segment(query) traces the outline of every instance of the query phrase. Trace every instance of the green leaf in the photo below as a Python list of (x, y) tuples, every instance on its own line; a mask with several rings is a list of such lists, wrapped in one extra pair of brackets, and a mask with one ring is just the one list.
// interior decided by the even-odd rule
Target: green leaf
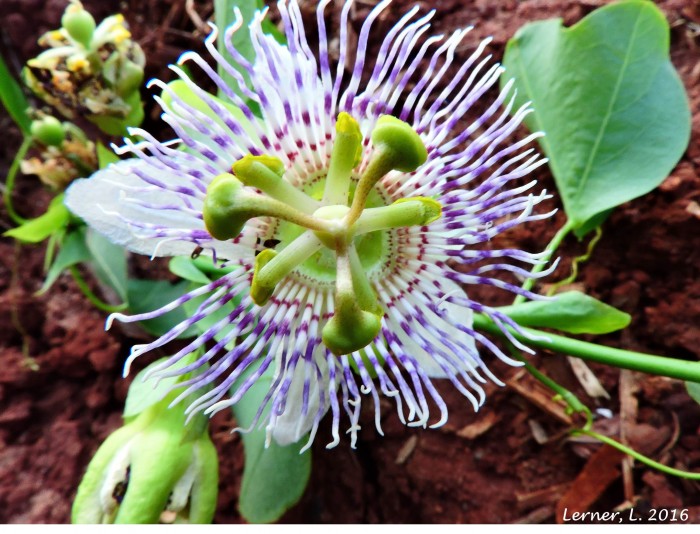
[(700, 405), (700, 383), (686, 381), (685, 383), (687, 391), (691, 398), (695, 400)]
[(120, 159), (114, 152), (105, 146), (102, 142), (98, 142), (96, 146), (99, 168), (102, 169), (108, 166), (109, 164), (118, 162)]
[(191, 258), (177, 256), (171, 259), (169, 263), (169, 268), (172, 273), (183, 279), (202, 285), (210, 284), (211, 280), (199, 269)]
[(29, 105), (20, 85), (17, 81), (11, 74), (1, 55), (0, 56), (0, 100), (7, 111), (20, 128), (25, 135), (29, 135), (30, 132), (31, 120), (27, 112)]
[[(254, 61), (255, 53), (248, 29), (249, 24), (253, 19), (255, 12), (263, 8), (263, 0), (214, 0), (215, 23), (222, 33), (235, 21), (234, 8), (240, 9), (243, 20), (241, 28), (234, 33), (231, 41), (234, 48), (249, 61)], [(226, 49), (224, 38), (218, 38), (217, 43), (218, 51), (240, 72), (247, 84), (250, 79), (247, 71), (234, 62)], [(218, 72), (230, 87), (240, 94), (237, 82), (220, 66)]]
[[(231, 41), (234, 48), (251, 63), (255, 61), (255, 52), (248, 28), (250, 23), (253, 19), (255, 12), (262, 10), (265, 6), (264, 0), (214, 0), (215, 20), (221, 33), (235, 21), (234, 7), (238, 7), (241, 12), (243, 22), (239, 30), (234, 33)], [(217, 42), (218, 50), (242, 76), (246, 84), (249, 85), (250, 79), (248, 71), (240, 66), (230, 56), (226, 49), (225, 40), (221, 37)], [(265, 33), (272, 35), (275, 40), (282, 44), (286, 44), (286, 36), (267, 17), (262, 23), (262, 28)], [(218, 73), (235, 92), (243, 96), (238, 83), (223, 67), (219, 66)], [(258, 104), (251, 101), (246, 102), (256, 115), (260, 115)]]
[[(127, 279), (127, 294), (130, 312), (134, 314), (146, 313), (157, 309), (174, 301), (189, 291), (190, 285), (186, 280), (173, 284), (164, 280), (153, 280)], [(178, 324), (188, 318), (182, 306), (157, 318), (139, 322), (140, 326), (151, 335), (160, 336), (165, 334)], [(189, 329), (179, 336), (179, 338), (193, 337), (194, 333), (193, 329)]]
[(66, 235), (60, 247), (60, 250), (48, 271), (45, 281), (37, 294), (40, 295), (44, 293), (49, 289), (64, 270), (71, 266), (87, 261), (91, 259), (91, 255), (85, 243), (85, 227), (80, 227)]
[[(269, 523), (277, 520), (302, 497), (310, 476), (311, 468), (311, 455), (309, 449), (300, 454), (301, 449), (305, 443), (305, 438), (297, 443), (283, 447), (273, 441), (265, 449), (266, 430), (256, 428), (249, 432), (242, 434), (245, 456), (245, 461), (239, 501), (239, 510), (244, 518), (251, 523)], [(259, 379), (233, 408), (239, 426), (246, 429), (251, 425), (272, 381), (272, 368)], [(246, 378), (242, 377), (239, 383)]]
[[(168, 84), (168, 87), (180, 98), (186, 103), (201, 112), (207, 115), (224, 129), (228, 128), (224, 122), (220, 117), (213, 113), (212, 109), (182, 80), (174, 80)], [(213, 95), (208, 95), (213, 99), (221, 106), (225, 107), (233, 116), (243, 129), (252, 142), (256, 143), (261, 142), (256, 132), (255, 128), (241, 110), (237, 107), (228, 102)], [(161, 95), (166, 105), (172, 106), (172, 97), (167, 91), (163, 91)], [(196, 139), (199, 137), (205, 137), (201, 133), (194, 131), (188, 132)]]
[(539, 328), (544, 327), (552, 328), (565, 332), (576, 334), (605, 334), (625, 328), (631, 322), (631, 316), (594, 298), (577, 291), (571, 291), (556, 295), (556, 300), (546, 301), (533, 301), (511, 306), (497, 308), (522, 326)]
[[(165, 357), (155, 361), (138, 373), (129, 387), (123, 413), (125, 419), (135, 416), (164, 399), (178, 382), (200, 374), (207, 368), (202, 367), (183, 376), (165, 377), (158, 380), (144, 380), (147, 373), (170, 357)], [(191, 435), (195, 440), (208, 425), (208, 417), (201, 415), (194, 417), (188, 425), (186, 436)], [(168, 368), (174, 370), (184, 367), (194, 362), (200, 354), (196, 352), (182, 358), (176, 363)], [(198, 397), (212, 389), (210, 385), (199, 390), (194, 394), (185, 398), (181, 402), (185, 407)], [(174, 391), (168, 402), (172, 401), (180, 392)]]
[(155, 361), (137, 374), (129, 387), (122, 416), (126, 419), (137, 415), (146, 409), (160, 401), (168, 394), (170, 390), (179, 380), (179, 376), (173, 377), (166, 377), (157, 382), (152, 380), (144, 381), (145, 375), (152, 369), (169, 358), (165, 357)]
[(504, 59), (506, 70), (502, 85), (512, 76), (518, 91), (516, 106), (532, 100), (534, 111), (524, 121), (532, 131), (543, 131), (547, 134), (540, 141), (554, 175), (567, 215), (577, 230), (593, 217), (620, 204), (649, 192), (662, 182), (683, 154), (690, 137), (690, 112), (683, 86), (669, 59), (669, 27), (661, 11), (651, 2), (644, 0), (630, 0), (609, 5), (597, 10), (570, 28), (563, 28), (559, 18), (527, 24), (509, 41)]
[(125, 250), (121, 247), (112, 243), (105, 237), (89, 228), (86, 234), (86, 243), (91, 255), (91, 263), (94, 268), (95, 274), (102, 283), (113, 289), (123, 302), (127, 302), (128, 293), (127, 284), (127, 262)]
[(70, 219), (70, 213), (63, 203), (63, 193), (53, 198), (46, 212), (42, 215), (34, 219), (30, 220), (16, 228), (7, 231), (2, 235), (11, 237), (27, 243), (37, 243), (42, 241), (58, 230), (66, 226)]

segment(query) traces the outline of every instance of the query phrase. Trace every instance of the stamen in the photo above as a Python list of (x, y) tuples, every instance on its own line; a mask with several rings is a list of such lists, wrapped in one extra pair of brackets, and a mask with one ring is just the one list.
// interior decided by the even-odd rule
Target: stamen
[(335, 313), (322, 329), (322, 337), (324, 344), (336, 355), (348, 354), (365, 347), (371, 343), (380, 331), (383, 311), (377, 302), (375, 293), (368, 280), (353, 245), (337, 251), (337, 271), (335, 301)]
[(336, 124), (336, 134), (327, 174), (323, 200), (323, 204), (347, 204), (351, 173), (361, 160), (362, 154), (362, 135), (357, 121), (347, 113), (341, 112), (338, 117)]
[(232, 169), (235, 176), (246, 185), (259, 189), (271, 197), (307, 214), (311, 214), (320, 207), (320, 203), (297, 188), (283, 178), (285, 169), (282, 161), (275, 157), (265, 155), (259, 156), (247, 155), (233, 164)]
[(389, 206), (365, 209), (353, 227), (353, 235), (359, 235), (375, 231), (411, 226), (426, 226), (440, 218), (442, 211), (441, 205), (433, 199), (427, 197), (401, 198)]
[(348, 224), (352, 225), (360, 216), (364, 208), (370, 192), (379, 180), (392, 170), (408, 173), (414, 171), (427, 160), (427, 151), (421, 137), (408, 124), (392, 116), (384, 115), (379, 118), (371, 136), (375, 151), (373, 158), (369, 163), (359, 181), (348, 218)]
[(242, 182), (232, 175), (228, 174), (223, 174), (216, 177), (208, 186), (203, 208), (203, 217), (207, 230), (215, 239), (224, 240), (235, 238), (241, 233), (246, 222), (252, 218), (262, 216), (269, 216), (283, 219), (303, 227), (321, 232), (328, 231), (328, 227), (326, 223), (308, 215), (285, 203), (262, 195), (246, 191)]
[(306, 232), (293, 241), (278, 253), (270, 249), (265, 250), (256, 257), (255, 270), (251, 287), (251, 297), (255, 303), (261, 306), (267, 303), (279, 282), (298, 266), (309, 258), (324, 245), (313, 232)]

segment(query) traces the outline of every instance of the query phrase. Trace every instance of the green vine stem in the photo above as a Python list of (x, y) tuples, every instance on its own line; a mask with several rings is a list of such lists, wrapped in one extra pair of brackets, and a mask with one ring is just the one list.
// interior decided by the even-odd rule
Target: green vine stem
[(611, 438), (598, 433), (592, 430), (583, 428), (585, 429), (576, 429), (571, 431), (571, 435), (586, 435), (598, 440), (630, 456), (648, 466), (670, 475), (693, 480), (700, 480), (700, 473), (690, 472), (677, 469), (670, 467), (655, 461)]
[[(521, 327), (523, 334), (509, 328), (510, 335), (528, 345), (578, 357), (587, 360), (627, 369), (700, 383), (700, 362), (694, 362), (618, 349), (566, 337), (529, 328)], [(506, 337), (502, 329), (487, 317), (480, 314), (474, 314), (474, 328), (501, 337)]]
[[(545, 267), (548, 261), (559, 247), (567, 235), (573, 231), (574, 227), (573, 223), (569, 219), (565, 224), (555, 235), (545, 249), (545, 254), (541, 263), (535, 265), (531, 271), (531, 275), (535, 275), (541, 272)], [(535, 284), (536, 279), (532, 277), (526, 279), (521, 288), (529, 292)], [(526, 301), (526, 297), (522, 295), (517, 295), (513, 303), (515, 305), (520, 304)]]
[(575, 394), (559, 384), (554, 380), (541, 372), (527, 361), (513, 344), (508, 341), (508, 347), (512, 356), (523, 363), (526, 370), (537, 380), (556, 394), (555, 396), (561, 399), (567, 406), (570, 413), (582, 413), (586, 418), (584, 429), (589, 429), (593, 421), (591, 411)]
[(510, 352), (515, 358), (523, 362), (525, 367), (536, 379), (556, 393), (556, 397), (561, 398), (572, 411), (582, 413), (587, 417), (583, 428), (570, 429), (571, 436), (586, 435), (610, 446), (634, 458), (648, 466), (670, 475), (695, 480), (700, 480), (700, 473), (695, 473), (672, 468), (651, 459), (613, 439), (592, 430), (591, 426), (593, 421), (590, 409), (581, 402), (576, 395), (542, 373), (527, 362), (513, 345), (509, 341), (508, 345)]
[(16, 154), (8, 173), (5, 184), (5, 188), (3, 192), (3, 200), (10, 218), (18, 225), (24, 224), (27, 220), (16, 213), (12, 201), (12, 195), (14, 188), (15, 178), (21, 162), (27, 153), (33, 141), (32, 137), (26, 136)]
[(109, 313), (119, 312), (127, 309), (127, 304), (123, 303), (119, 305), (111, 305), (106, 303), (96, 296), (82, 276), (76, 266), (70, 266), (69, 271), (78, 287), (89, 301), (99, 310)]

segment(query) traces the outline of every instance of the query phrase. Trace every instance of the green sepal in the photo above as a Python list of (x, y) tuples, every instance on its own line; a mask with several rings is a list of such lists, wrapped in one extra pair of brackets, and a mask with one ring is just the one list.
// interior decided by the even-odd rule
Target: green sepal
[[(185, 419), (182, 409), (172, 409), (158, 410), (152, 407), (157, 416), (151, 418), (150, 424), (134, 438), (131, 455), (129, 484), (114, 521), (117, 524), (151, 524), (157, 522), (167, 503), (172, 488), (184, 473), (192, 458), (193, 446), (191, 442), (182, 442), (182, 432)], [(146, 418), (151, 414), (144, 412), (140, 417)]]
[(115, 454), (133, 438), (142, 428), (137, 425), (127, 425), (112, 433), (102, 444), (90, 462), (78, 488), (76, 496), (72, 506), (71, 519), (72, 524), (95, 524), (103, 522), (100, 497), (100, 490), (105, 478), (107, 469)]
[(200, 474), (194, 481), (190, 497), (189, 512), (189, 524), (210, 524), (214, 517), (217, 505), (219, 474), (217, 450), (206, 432), (193, 446), (194, 460), (199, 466)]

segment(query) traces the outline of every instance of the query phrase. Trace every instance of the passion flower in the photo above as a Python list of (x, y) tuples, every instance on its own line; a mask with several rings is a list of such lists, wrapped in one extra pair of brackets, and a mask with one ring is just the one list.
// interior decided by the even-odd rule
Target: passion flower
[[(67, 193), (67, 205), (90, 225), (132, 251), (153, 256), (190, 255), (195, 248), (236, 269), (154, 312), (131, 316), (115, 314), (108, 319), (129, 322), (155, 318), (198, 298), (199, 305), (193, 315), (156, 341), (133, 347), (125, 372), (134, 359), (169, 342), (197, 323), (209, 325), (205, 332), (151, 372), (151, 378), (181, 375), (208, 365), (202, 373), (178, 385), (185, 388), (179, 398), (206, 390), (187, 410), (214, 413), (236, 403), (265, 372), (275, 372), (254, 424), (264, 419), (269, 436), (281, 444), (293, 443), (310, 431), (310, 444), (326, 411), (332, 411), (332, 447), (338, 443), (341, 411), (348, 413), (352, 446), (356, 443), (362, 395), (372, 395), (380, 434), (379, 394), (393, 398), (401, 421), (413, 426), (441, 426), (447, 419), (447, 407), (432, 383), (435, 378), (449, 379), (477, 410), (484, 401), (486, 379), (500, 383), (485, 365), (476, 343), (507, 363), (518, 365), (472, 327), (473, 312), (484, 313), (503, 328), (518, 326), (497, 310), (469, 299), (465, 288), (474, 283), (536, 297), (493, 275), (499, 270), (531, 277), (528, 266), (543, 261), (543, 256), (515, 249), (482, 249), (482, 245), (513, 226), (550, 216), (532, 211), (547, 195), (528, 193), (536, 183), (519, 180), (544, 162), (529, 145), (538, 134), (513, 142), (513, 135), (529, 108), (514, 109), (510, 83), (480, 115), (473, 111), (495, 85), (504, 69), (482, 57), (488, 39), (458, 65), (454, 59), (468, 30), (425, 38), (433, 12), (417, 19), (418, 7), (409, 11), (387, 32), (368, 77), (368, 39), (373, 22), (390, 2), (383, 1), (367, 16), (354, 49), (346, 36), (351, 2), (342, 5), (338, 67), (331, 67), (324, 11), (330, 0), (321, 1), (317, 9), (319, 47), (316, 55), (310, 50), (297, 1), (278, 3), (288, 45), (282, 45), (261, 30), (265, 12), (257, 13), (249, 29), (257, 59), (249, 63), (230, 43), (235, 32), (243, 30), (240, 14), (222, 36), (235, 67), (217, 51), (215, 26), (205, 44), (216, 63), (240, 84), (240, 97), (198, 53), (186, 52), (178, 62), (198, 65), (218, 87), (221, 99), (205, 92), (176, 65), (171, 68), (182, 80), (175, 84), (151, 83), (162, 89), (163, 117), (179, 138), (161, 143), (144, 130), (134, 129), (120, 153), (134, 156), (73, 184)], [(204, 354), (184, 368), (175, 365), (197, 349)], [(349, 57), (355, 58), (349, 78), (344, 71)], [(431, 422), (430, 405), (440, 412)], [(250, 107), (251, 100), (261, 112), (259, 118)], [(237, 69), (248, 72), (248, 85)], [(263, 242), (277, 245), (261, 251)]]

